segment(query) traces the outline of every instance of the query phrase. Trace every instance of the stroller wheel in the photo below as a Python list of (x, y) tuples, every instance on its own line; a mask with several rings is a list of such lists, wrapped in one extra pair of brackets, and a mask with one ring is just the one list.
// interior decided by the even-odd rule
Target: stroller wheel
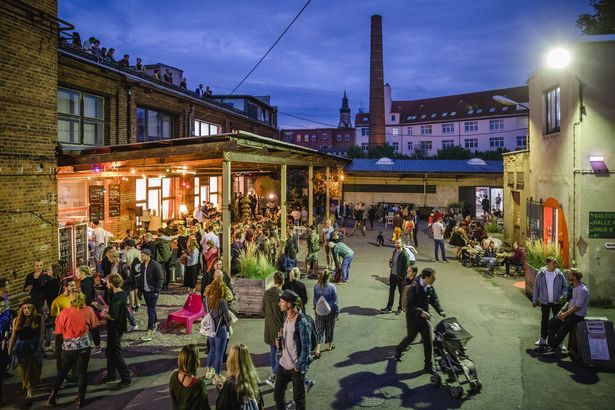
[(470, 382), (470, 389), (471, 391), (476, 393), (481, 391), (482, 387), (482, 383), (479, 380), (475, 380)]
[(430, 382), (433, 387), (438, 387), (441, 385), (442, 381), (441, 375), (437, 373), (433, 373), (430, 378)]
[(449, 390), (450, 396), (456, 399), (460, 399), (463, 395), (463, 387), (461, 386), (451, 386)]

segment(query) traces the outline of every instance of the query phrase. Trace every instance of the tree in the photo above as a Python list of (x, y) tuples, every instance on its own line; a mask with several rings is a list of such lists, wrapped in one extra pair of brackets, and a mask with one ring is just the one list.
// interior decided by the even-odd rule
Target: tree
[(428, 158), (426, 145), (421, 144), (417, 146), (414, 149), (412, 156), (413, 159), (424, 159)]
[(352, 145), (347, 151), (347, 156), (350, 158), (365, 158), (366, 156), (362, 148), (356, 145)]
[(461, 146), (456, 145), (454, 146), (445, 148), (438, 150), (437, 155), (437, 159), (451, 160), (455, 160), (468, 159), (472, 156), (469, 150), (466, 149)]
[(507, 151), (507, 150), (503, 148), (499, 148), (496, 150), (481, 151), (474, 153), (476, 154), (475, 156), (484, 160), (501, 160), (503, 159), (502, 154)]
[(383, 158), (381, 157), (393, 158), (396, 156), (394, 146), (387, 144), (383, 145), (370, 146), (368, 153), (368, 158)]
[(577, 19), (576, 24), (585, 35), (615, 34), (615, 0), (590, 0), (590, 4), (593, 8), (595, 12), (593, 15), (586, 13), (580, 15)]

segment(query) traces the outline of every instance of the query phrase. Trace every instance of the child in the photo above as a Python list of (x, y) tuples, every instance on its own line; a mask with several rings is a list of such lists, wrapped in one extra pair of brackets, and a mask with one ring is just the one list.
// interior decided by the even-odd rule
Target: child
[(383, 233), (384, 232), (380, 231), (377, 237), (377, 242), (380, 247), (382, 247), (384, 244), (384, 240)]

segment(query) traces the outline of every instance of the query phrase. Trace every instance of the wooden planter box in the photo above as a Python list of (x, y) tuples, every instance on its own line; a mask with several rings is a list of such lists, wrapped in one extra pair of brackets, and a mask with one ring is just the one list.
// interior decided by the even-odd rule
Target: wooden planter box
[(262, 302), (265, 291), (273, 285), (273, 273), (264, 279), (257, 279), (235, 278), (233, 288), (237, 303), (236, 307), (238, 315), (253, 316), (260, 316), (262, 312)]
[(536, 276), (539, 270), (526, 263), (525, 266), (525, 291), (527, 296), (532, 297), (533, 293)]

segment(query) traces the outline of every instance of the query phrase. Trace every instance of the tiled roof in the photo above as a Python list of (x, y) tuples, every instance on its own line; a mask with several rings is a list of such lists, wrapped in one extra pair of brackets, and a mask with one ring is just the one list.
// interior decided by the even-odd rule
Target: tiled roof
[[(392, 101), (391, 112), (400, 113), (400, 124), (405, 124), (429, 122), (437, 122), (463, 120), (471, 118), (494, 117), (527, 114), (527, 109), (517, 106), (507, 106), (493, 100), (493, 96), (501, 95), (520, 103), (527, 103), (529, 99), (527, 86), (508, 88), (430, 98), (415, 100)], [(369, 114), (357, 114), (355, 122), (357, 126), (362, 125), (367, 125), (369, 121)], [(367, 121), (360, 122), (360, 116), (367, 117)]]
[(349, 173), (370, 172), (411, 173), (451, 173), (456, 174), (460, 173), (467, 174), (503, 174), (503, 161), (484, 161), (485, 165), (479, 165), (469, 164), (467, 160), (435, 160), (431, 159), (421, 160), (402, 160), (392, 159), (393, 165), (381, 165), (377, 163), (380, 159), (353, 159), (352, 162), (345, 167), (345, 171)]

